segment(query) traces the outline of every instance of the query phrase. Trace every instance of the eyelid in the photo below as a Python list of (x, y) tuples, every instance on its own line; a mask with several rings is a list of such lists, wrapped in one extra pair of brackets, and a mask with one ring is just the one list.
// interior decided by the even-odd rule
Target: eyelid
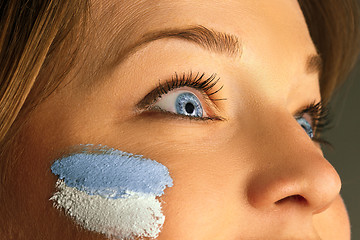
[[(176, 72), (171, 79), (161, 83), (160, 80), (158, 86), (148, 93), (136, 106), (136, 108), (139, 112), (152, 111), (154, 110), (154, 106), (159, 99), (164, 95), (169, 94), (178, 89), (187, 89), (198, 97), (202, 104), (205, 104), (205, 108), (208, 115), (215, 120), (225, 120), (221, 117), (219, 115), (220, 112), (217, 106), (213, 101), (227, 100), (223, 98), (221, 99), (217, 99), (213, 97), (224, 87), (222, 86), (216, 90), (209, 92), (211, 90), (216, 86), (220, 79), (221, 78), (216, 78), (216, 74), (213, 74), (209, 77), (205, 79), (205, 73), (201, 74), (198, 72), (195, 76), (191, 71), (187, 74), (183, 73), (182, 75), (178, 75)], [(197, 117), (201, 120), (207, 120), (207, 118), (201, 118)], [(209, 114), (209, 111), (213, 113)]]
[(165, 115), (166, 118), (177, 120), (181, 119), (184, 120), (196, 121), (200, 122), (215, 121), (225, 121), (226, 119), (220, 116), (208, 117), (201, 118), (197, 117), (189, 116), (178, 114), (164, 110), (163, 110), (159, 108), (155, 108), (150, 111), (146, 112), (148, 111), (143, 112), (144, 115), (151, 116), (156, 116), (161, 114), (162, 119)]
[(159, 106), (155, 106), (161, 101), (163, 101), (167, 98), (172, 98), (168, 95), (174, 95), (189, 92), (195, 95), (198, 100), (200, 101), (203, 111), (207, 116), (204, 116), (204, 118), (211, 117), (211, 116), (215, 116), (217, 115), (213, 112), (218, 112), (218, 108), (211, 101), (206, 93), (202, 90), (194, 89), (190, 87), (182, 87), (174, 89), (167, 93), (162, 95), (161, 97), (157, 99), (155, 103), (148, 108), (153, 109), (153, 107), (157, 107)]
[[(220, 112), (217, 106), (213, 103), (209, 97), (204, 91), (200, 89), (196, 89), (189, 87), (184, 86), (186, 87), (175, 88), (177, 89), (172, 90), (167, 93), (162, 95), (159, 97), (157, 97), (155, 101), (153, 99), (151, 104), (147, 105), (144, 111), (151, 111), (163, 113), (169, 113), (171, 117), (178, 117), (184, 119), (191, 118), (189, 119), (198, 120), (224, 120), (224, 118), (220, 117)], [(156, 105), (160, 100), (166, 96), (166, 95), (171, 94), (181, 93), (182, 92), (190, 92), (194, 94), (199, 100), (201, 103), (203, 109), (206, 114), (206, 116), (202, 117), (195, 117), (187, 116), (168, 111), (164, 110), (157, 106)]]
[(299, 118), (307, 116), (307, 115), (311, 117), (311, 119), (309, 122), (313, 129), (314, 135), (315, 136), (311, 139), (314, 141), (320, 143), (324, 143), (324, 144), (332, 146), (328, 141), (322, 138), (321, 137), (321, 133), (325, 130), (329, 129), (330, 128), (331, 120), (328, 107), (321, 101), (317, 102), (316, 103), (315, 101), (298, 111), (294, 116), (296, 119)]

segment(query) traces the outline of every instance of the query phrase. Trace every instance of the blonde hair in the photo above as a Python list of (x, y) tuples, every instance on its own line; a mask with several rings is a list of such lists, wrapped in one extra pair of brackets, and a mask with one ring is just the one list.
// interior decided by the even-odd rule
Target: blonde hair
[[(16, 0), (18, 1), (3, 1), (0, 4), (0, 24), (1, 28), (0, 37), (0, 149), (4, 144), (6, 139), (10, 138), (15, 134), (14, 123), (19, 117), (19, 116), (29, 112), (30, 104), (25, 104), (29, 99), (30, 92), (36, 88), (42, 88), (43, 92), (41, 96), (37, 96), (38, 100), (32, 103), (38, 102), (56, 88), (59, 82), (59, 78), (54, 82), (55, 78), (48, 78), (46, 82), (40, 82), (38, 77), (40, 72), (50, 65), (51, 60), (56, 56), (55, 52), (57, 52), (64, 47), (64, 39), (68, 37), (73, 28), (78, 27), (80, 22), (84, 22), (84, 18), (88, 7), (88, 1), (84, 0), (68, 1), (64, 0), (30, 1)], [(26, 109), (25, 105), (29, 105)]]

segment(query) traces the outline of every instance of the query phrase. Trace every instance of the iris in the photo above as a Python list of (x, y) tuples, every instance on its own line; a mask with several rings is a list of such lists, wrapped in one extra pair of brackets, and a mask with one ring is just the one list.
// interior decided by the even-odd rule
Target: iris
[(306, 132), (310, 138), (313, 138), (313, 130), (310, 123), (303, 117), (300, 117), (296, 119), (297, 121)]
[(187, 92), (179, 94), (175, 101), (176, 113), (189, 116), (198, 117), (202, 117), (203, 115), (203, 110), (201, 104), (199, 100), (194, 94), (189, 92)]

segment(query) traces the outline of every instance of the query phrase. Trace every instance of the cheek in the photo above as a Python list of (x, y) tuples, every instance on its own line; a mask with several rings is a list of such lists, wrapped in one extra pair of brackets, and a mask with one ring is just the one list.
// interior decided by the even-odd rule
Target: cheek
[(328, 209), (321, 213), (314, 216), (314, 227), (318, 232), (321, 239), (327, 239), (331, 240), (342, 239), (346, 239), (350, 240), (350, 224), (348, 214), (345, 207), (344, 203), (340, 195), (338, 196)]
[[(10, 171), (7, 174), (7, 181), (4, 186), (7, 195), (1, 196), (3, 205), (10, 215), (7, 219), (8, 229), (13, 231), (17, 240), (16, 234), (24, 234), (24, 238), (35, 239), (43, 238), (41, 236), (64, 236), (70, 231), (71, 225), (59, 217), (59, 213), (53, 210), (52, 204), (49, 200), (54, 189), (55, 178), (49, 170), (50, 164), (49, 159), (52, 159), (51, 152), (43, 143), (45, 141), (32, 141), (35, 139), (31, 136), (31, 129), (25, 134), (20, 133), (15, 143), (11, 147), (12, 151), (9, 158), (11, 165)], [(42, 231), (36, 231), (36, 229), (42, 229)], [(19, 237), (21, 240), (23, 237)], [(55, 237), (52, 239), (58, 239)]]
[(230, 160), (230, 156), (211, 153), (207, 154), (203, 152), (197, 154), (193, 152), (192, 154), (184, 153), (179, 158), (175, 158), (167, 165), (171, 171), (171, 175), (174, 180), (174, 187), (170, 188), (162, 198), (165, 203), (163, 207), (166, 218), (163, 229), (158, 240), (173, 239), (232, 239), (238, 229), (239, 219), (238, 213), (246, 213), (243, 208), (243, 196), (241, 191), (244, 180), (243, 177), (246, 174), (239, 174), (239, 170), (235, 164)]
[(51, 167), (52, 172), (59, 177), (56, 186), (57, 192), (50, 198), (56, 207), (62, 210), (85, 229), (103, 234), (111, 238), (130, 239), (134, 237), (147, 237), (156, 238), (160, 232), (165, 219), (161, 207), (161, 202), (157, 199), (164, 194), (165, 188), (173, 185), (167, 167), (155, 161), (121, 151), (100, 146), (82, 145), (79, 150), (72, 150), (72, 154), (55, 161)]

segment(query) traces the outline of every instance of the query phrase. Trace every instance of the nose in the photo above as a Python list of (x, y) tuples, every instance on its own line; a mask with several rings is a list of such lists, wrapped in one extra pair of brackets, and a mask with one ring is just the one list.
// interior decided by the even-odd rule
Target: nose
[(341, 186), (341, 182), (338, 174), (329, 162), (324, 158), (322, 153), (292, 117), (290, 123), (281, 125), (278, 129), (266, 129), (258, 136), (257, 143), (261, 145), (262, 150), (258, 152), (253, 168), (254, 170), (248, 183), (247, 194), (249, 203), (254, 207), (260, 209), (285, 209), (290, 206), (305, 209), (313, 214), (319, 213), (325, 210), (332, 203), (339, 193)]

